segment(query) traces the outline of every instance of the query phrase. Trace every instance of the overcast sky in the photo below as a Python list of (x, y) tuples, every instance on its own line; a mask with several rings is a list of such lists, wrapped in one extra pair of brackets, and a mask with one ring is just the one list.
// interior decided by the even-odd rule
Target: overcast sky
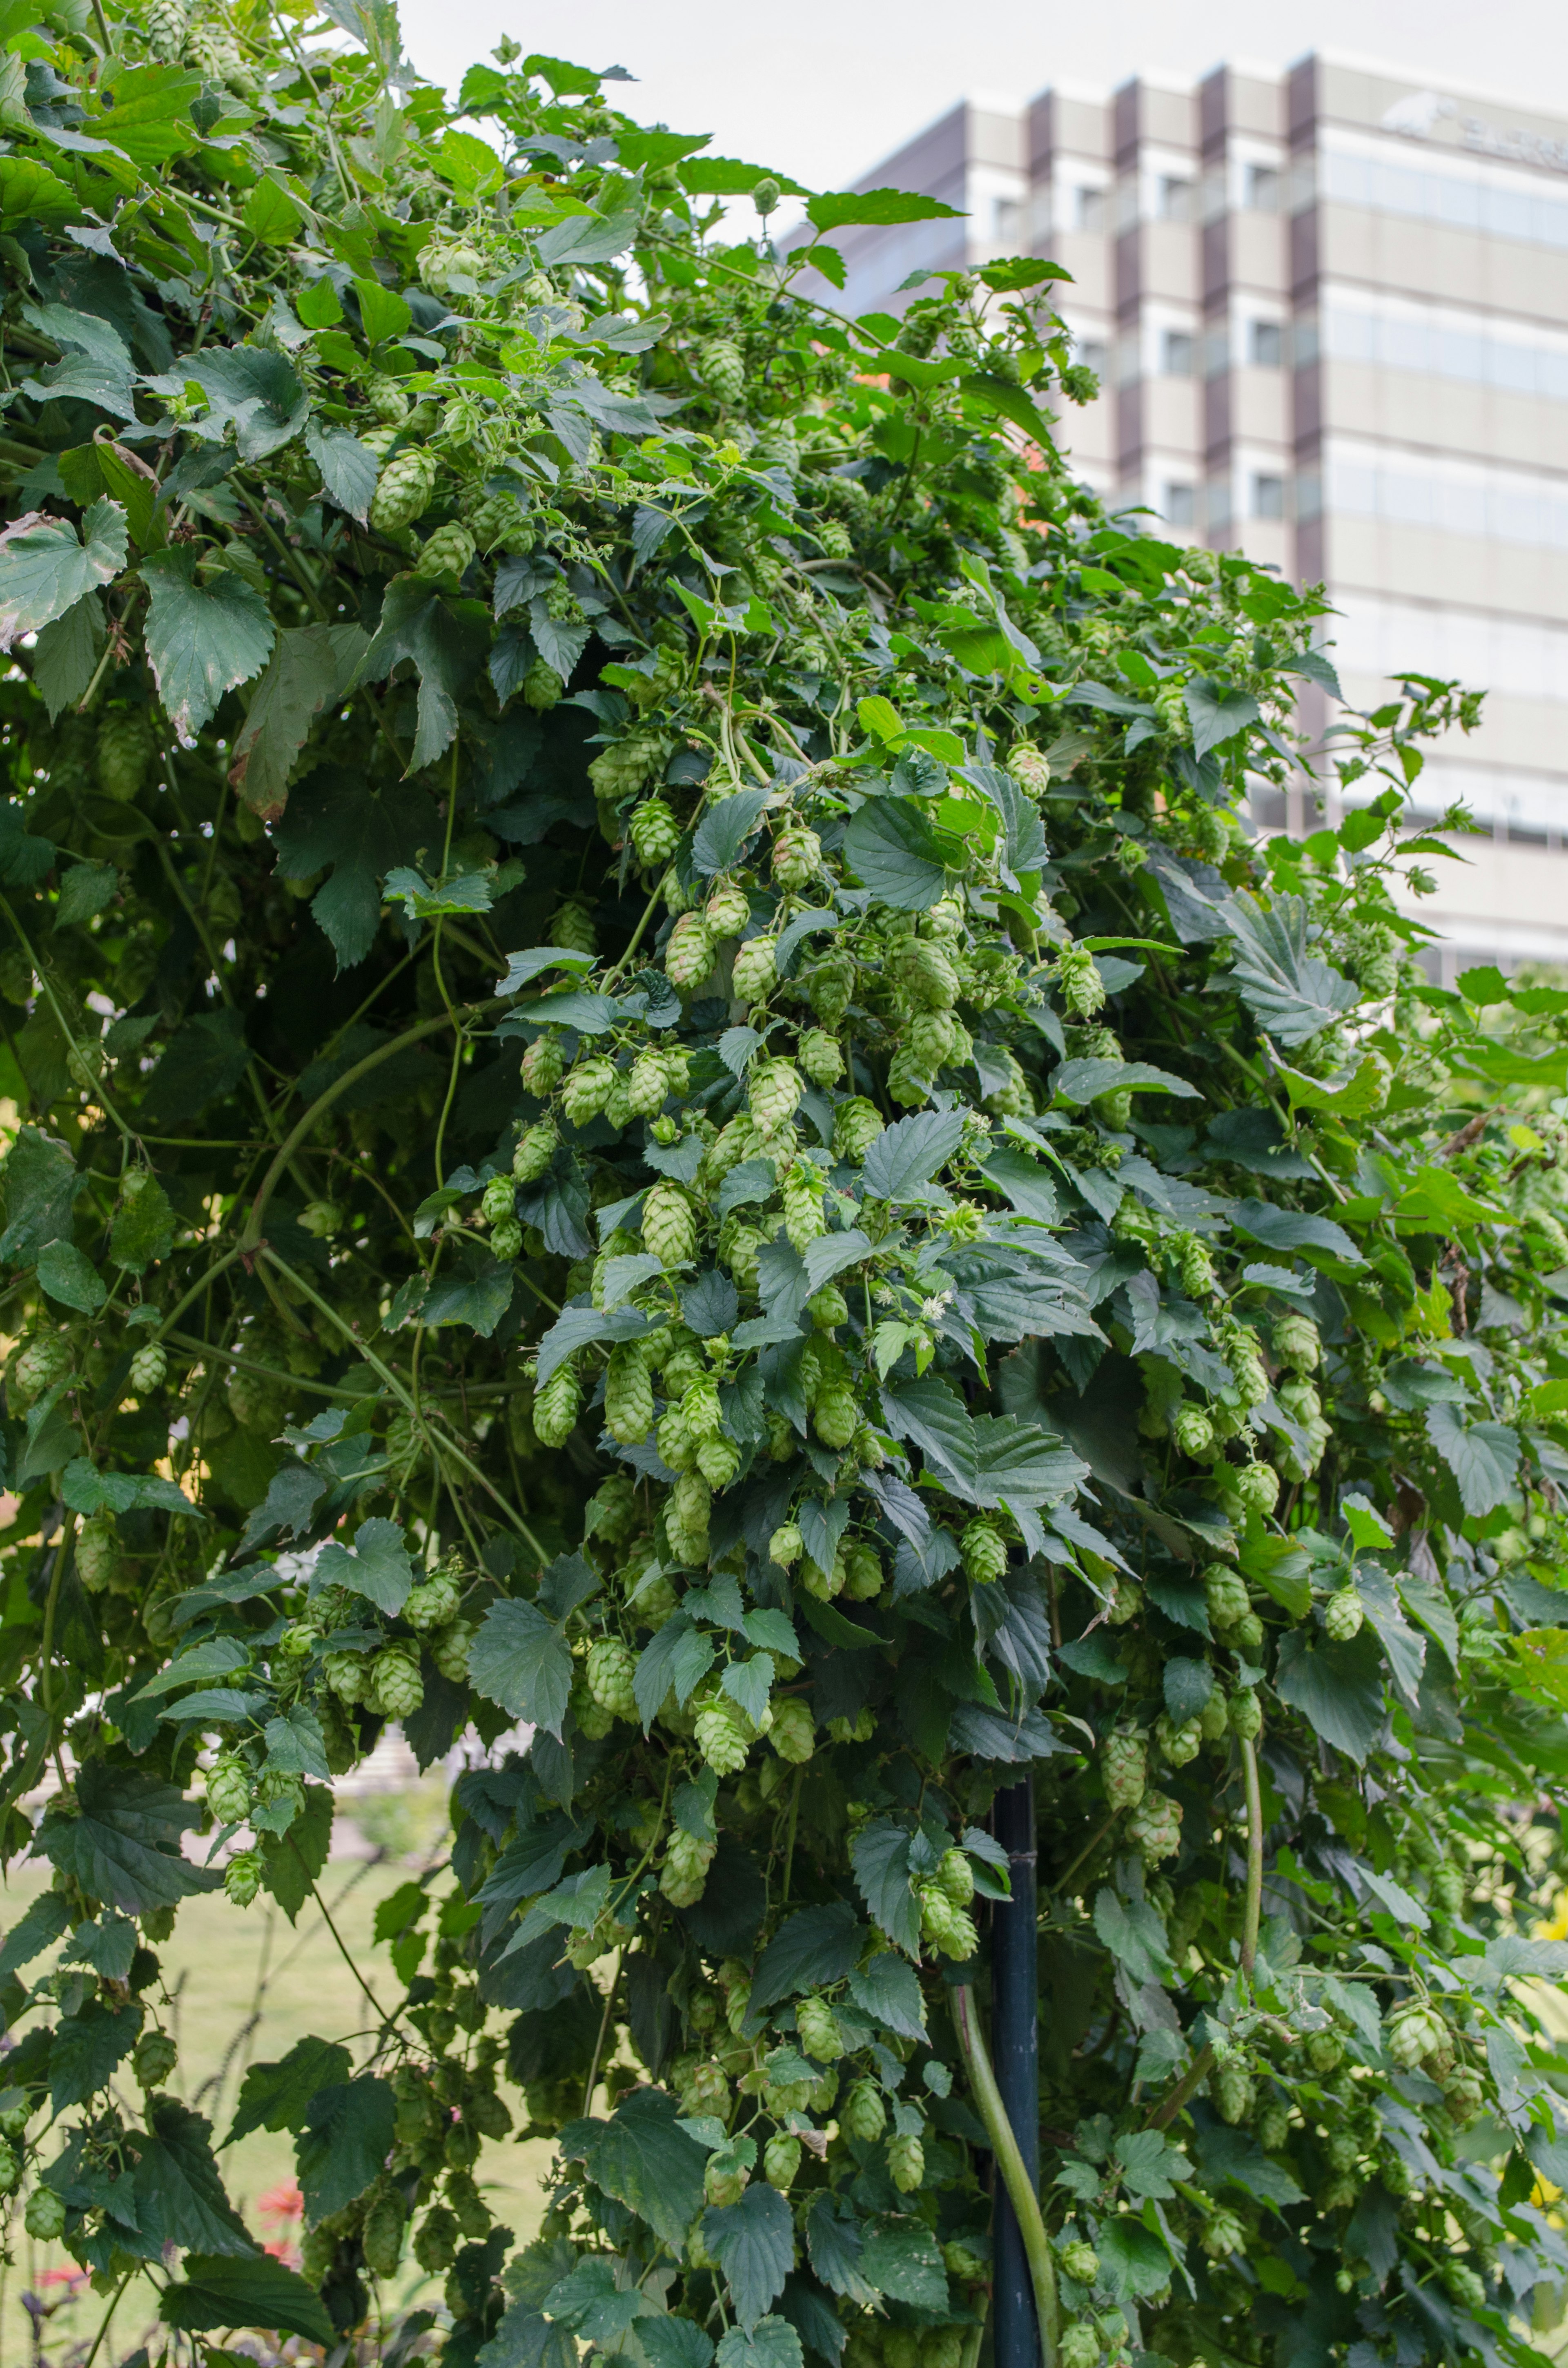
[(1020, 103), (1054, 80), (1108, 87), (1133, 72), (1163, 71), (1194, 78), (1222, 59), (1282, 67), (1313, 45), (1385, 61), (1426, 79), (1508, 96), (1568, 114), (1568, 53), (1560, 9), (1545, 0), (1506, 0), (1482, 10), (1473, 0), (1314, 0), (1311, 9), (1277, 0), (1120, 0), (1055, 9), (1010, 0), (794, 0), (789, 8), (755, 9), (732, 0), (581, 0), (571, 9), (502, 0), (402, 0), (406, 45), (422, 72), (450, 84), (507, 32), (525, 45), (597, 67), (622, 63), (640, 85), (613, 94), (629, 113), (686, 131), (713, 133), (712, 151), (783, 169), (812, 188), (846, 187), (965, 94)]

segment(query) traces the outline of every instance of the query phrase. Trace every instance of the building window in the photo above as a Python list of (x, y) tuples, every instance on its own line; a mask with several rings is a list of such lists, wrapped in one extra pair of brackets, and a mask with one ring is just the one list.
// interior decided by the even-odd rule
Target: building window
[(1074, 226), (1081, 232), (1100, 234), (1106, 231), (1108, 224), (1108, 205), (1107, 193), (1104, 189), (1079, 185), (1074, 192)]
[(1193, 335), (1187, 332), (1168, 329), (1163, 332), (1161, 345), (1161, 370), (1163, 374), (1174, 376), (1190, 376), (1194, 374), (1196, 363), (1196, 340)]
[(1229, 533), (1232, 522), (1232, 498), (1230, 483), (1227, 478), (1221, 477), (1210, 482), (1206, 491), (1205, 507), (1208, 529), (1211, 535)]
[(1195, 185), (1191, 177), (1164, 175), (1158, 180), (1158, 210), (1161, 219), (1177, 222), (1190, 222), (1194, 217)]
[(1284, 326), (1278, 322), (1255, 319), (1248, 324), (1248, 362), (1255, 367), (1276, 369), (1282, 367), (1284, 359)]
[(1279, 211), (1281, 196), (1281, 175), (1276, 167), (1258, 164), (1248, 164), (1245, 168), (1244, 179), (1244, 203), (1248, 210), (1272, 212)]
[(1095, 373), (1103, 384), (1106, 378), (1109, 363), (1109, 352), (1107, 344), (1098, 340), (1088, 340), (1079, 345), (1077, 358), (1081, 365)]
[(1197, 490), (1194, 484), (1187, 483), (1167, 482), (1164, 489), (1162, 513), (1166, 522), (1175, 529), (1192, 529), (1196, 523)]
[(1254, 473), (1251, 482), (1251, 511), (1254, 518), (1260, 520), (1283, 520), (1285, 514), (1285, 482), (1282, 476), (1266, 472)]
[(1022, 209), (1018, 200), (1009, 197), (997, 197), (993, 203), (993, 234), (999, 241), (1009, 245), (1016, 244), (1018, 239)]

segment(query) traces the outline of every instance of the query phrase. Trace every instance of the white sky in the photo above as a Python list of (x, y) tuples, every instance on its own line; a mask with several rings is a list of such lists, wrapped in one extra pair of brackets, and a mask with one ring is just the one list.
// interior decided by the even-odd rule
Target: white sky
[(1020, 103), (1054, 80), (1108, 87), (1136, 71), (1196, 76), (1221, 60), (1282, 66), (1312, 47), (1352, 51), (1399, 65), (1416, 77), (1505, 95), (1568, 114), (1568, 49), (1560, 11), (1543, 0), (1498, 0), (1483, 10), (1471, 0), (1315, 0), (1310, 8), (1278, 0), (1110, 0), (1068, 8), (1012, 0), (792, 0), (788, 9), (751, 7), (742, 0), (582, 0), (573, 8), (538, 6), (536, 0), (401, 0), (406, 46), (421, 72), (452, 85), (506, 32), (525, 46), (595, 66), (621, 63), (639, 80), (611, 95), (641, 120), (713, 134), (712, 151), (781, 169), (812, 188), (845, 187), (966, 94)]

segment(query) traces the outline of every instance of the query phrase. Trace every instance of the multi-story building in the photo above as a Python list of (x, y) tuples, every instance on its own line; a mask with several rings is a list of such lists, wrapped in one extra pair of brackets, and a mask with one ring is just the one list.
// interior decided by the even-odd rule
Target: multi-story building
[(994, 103), (964, 102), (860, 184), (915, 187), (960, 209), (966, 219), (843, 234), (850, 307), (900, 309), (908, 275), (1029, 252), (1062, 265), (1058, 306), (1103, 384), (1096, 403), (1062, 417), (1062, 431), (1084, 476), (1116, 505), (1153, 512), (1167, 533), (1246, 552), (1301, 581), (1323, 581), (1338, 613), (1328, 632), (1350, 702), (1375, 706), (1400, 668), (1458, 677), (1488, 692), (1481, 729), (1430, 757), (1415, 795), (1425, 815), (1461, 799), (1486, 829), (1420, 911), (1449, 940), (1446, 966), (1471, 958), (1568, 960), (1568, 121), (1499, 97), (1426, 86), (1413, 75), (1345, 57), (1311, 54), (1285, 74), (1221, 65), (1194, 86), (1143, 76), (1104, 97), (1068, 86), (1048, 89), (1020, 114)]

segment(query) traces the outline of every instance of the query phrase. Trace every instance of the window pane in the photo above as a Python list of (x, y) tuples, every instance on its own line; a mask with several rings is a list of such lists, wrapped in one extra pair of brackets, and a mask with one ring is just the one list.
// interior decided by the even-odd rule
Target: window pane
[(1276, 520), (1283, 518), (1285, 512), (1284, 496), (1285, 489), (1283, 477), (1275, 474), (1260, 473), (1254, 475), (1252, 482), (1252, 514), (1256, 518)]
[(1255, 320), (1249, 324), (1248, 343), (1248, 359), (1255, 367), (1278, 368), (1283, 364), (1283, 330), (1280, 323)]
[(1163, 334), (1161, 369), (1165, 375), (1190, 376), (1194, 373), (1196, 356), (1194, 336), (1187, 332), (1167, 330)]

